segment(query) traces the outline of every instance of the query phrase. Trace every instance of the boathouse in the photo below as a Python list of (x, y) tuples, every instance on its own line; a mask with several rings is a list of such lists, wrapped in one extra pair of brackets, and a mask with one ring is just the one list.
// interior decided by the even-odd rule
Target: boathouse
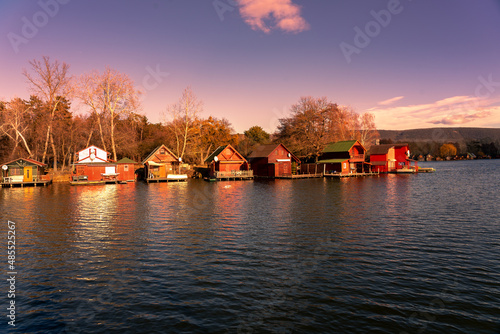
[(249, 163), (237, 150), (230, 145), (225, 145), (217, 148), (205, 161), (209, 169), (209, 179), (221, 180), (253, 179), (253, 171), (249, 169)]
[(116, 171), (119, 175), (120, 180), (128, 182), (135, 182), (136, 178), (135, 169), (136, 162), (128, 158), (124, 158), (116, 162), (117, 167)]
[(156, 148), (143, 160), (145, 177), (146, 182), (181, 181), (187, 181), (187, 174), (181, 174), (180, 167), (181, 160), (163, 144)]
[(282, 144), (269, 144), (267, 145), (261, 145), (255, 148), (253, 152), (249, 156), (249, 162), (255, 177), (273, 178), (290, 177), (297, 174), (298, 169), (300, 165), (300, 160), (289, 150)]
[(98, 147), (92, 145), (76, 153), (72, 178), (70, 182), (73, 184), (106, 183), (108, 182), (113, 183), (121, 180), (119, 177), (120, 174), (117, 170), (117, 165), (115, 161), (110, 158), (110, 153)]
[(46, 169), (47, 165), (35, 160), (24, 158), (20, 158), (15, 160), (4, 163), (1, 168), (1, 184), (6, 187), (15, 185), (24, 186), (34, 186), (41, 185), (45, 186), (51, 182), (50, 176), (46, 174)]
[(389, 144), (375, 145), (370, 148), (370, 162), (372, 166), (372, 171), (382, 173), (407, 172), (415, 172), (418, 170), (417, 161), (410, 159), (409, 145), (405, 143), (399, 144)]
[(337, 173), (344, 174), (349, 174), (354, 173), (359, 174), (368, 172), (369, 164), (365, 162), (365, 156), (366, 150), (363, 145), (356, 140), (352, 140), (348, 141), (341, 141), (328, 144), (323, 150), (318, 162), (319, 165), (324, 174), (333, 174)]

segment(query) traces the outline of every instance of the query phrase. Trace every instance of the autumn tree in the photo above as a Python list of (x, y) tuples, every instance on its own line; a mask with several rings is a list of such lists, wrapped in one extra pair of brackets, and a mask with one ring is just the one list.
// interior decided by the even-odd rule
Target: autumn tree
[(232, 134), (233, 132), (232, 126), (228, 120), (224, 118), (220, 119), (210, 116), (206, 119), (201, 119), (197, 121), (197, 132), (192, 147), (193, 153), (197, 153), (199, 159), (193, 159), (200, 164), (202, 164), (212, 151), (218, 147), (227, 144), (236, 145), (236, 136)]
[(40, 98), (45, 104), (47, 108), (46, 130), (45, 135), (42, 159), (42, 163), (45, 163), (49, 143), (50, 141), (54, 157), (54, 170), (57, 169), (58, 150), (54, 142), (53, 133), (54, 119), (59, 105), (63, 99), (70, 97), (72, 92), (71, 77), (69, 74), (69, 65), (58, 61), (51, 62), (49, 57), (44, 56), (41, 61), (35, 59), (29, 62), (31, 66), (31, 72), (23, 69), (23, 74), (27, 79), (32, 93)]
[(248, 130), (244, 131), (244, 139), (240, 142), (237, 149), (245, 155), (248, 155), (257, 145), (264, 144), (268, 144), (270, 141), (270, 134), (265, 131), (262, 127), (258, 126), (251, 126)]
[(182, 95), (177, 103), (167, 107), (167, 112), (173, 120), (168, 125), (173, 131), (175, 138), (176, 153), (179, 158), (183, 159), (186, 152), (186, 149), (189, 142), (193, 137), (196, 132), (196, 128), (195, 126), (197, 122), (199, 113), (202, 111), (202, 103), (193, 92), (189, 85), (183, 92)]
[(104, 150), (107, 150), (106, 146), (105, 133), (103, 129), (105, 124), (109, 130), (109, 140), (114, 160), (117, 160), (116, 137), (116, 126), (119, 119), (128, 115), (138, 110), (140, 106), (139, 97), (139, 91), (134, 88), (134, 83), (127, 75), (107, 67), (102, 74), (97, 71), (82, 76), (80, 82), (78, 96), (89, 109), (90, 113), (94, 115), (97, 122)]
[(452, 144), (448, 143), (442, 145), (439, 150), (440, 156), (443, 158), (449, 157), (456, 156), (457, 152), (457, 148)]

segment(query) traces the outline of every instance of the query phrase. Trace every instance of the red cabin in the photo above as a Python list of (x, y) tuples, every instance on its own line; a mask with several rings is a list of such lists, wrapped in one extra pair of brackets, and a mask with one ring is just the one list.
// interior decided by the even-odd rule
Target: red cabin
[(209, 175), (211, 179), (253, 179), (253, 172), (249, 168), (248, 161), (230, 145), (225, 145), (217, 148), (205, 161), (209, 168)]
[(111, 159), (110, 158), (110, 153), (103, 150), (95, 146), (91, 146), (80, 151), (76, 155), (76, 162), (73, 164), (74, 168), (71, 184), (98, 183), (113, 182), (134, 181), (135, 179), (134, 172), (134, 166), (135, 162), (129, 159), (123, 159), (118, 163)]
[(136, 178), (135, 171), (135, 165), (138, 163), (128, 158), (124, 158), (115, 163), (117, 164), (117, 168), (116, 170), (118, 174), (119, 172), (119, 179), (123, 181), (131, 182), (135, 182)]
[[(372, 165), (372, 171), (376, 172), (385, 173), (404, 171), (417, 171), (416, 161), (409, 158), (410, 153), (408, 144), (385, 144), (381, 145), (375, 145), (370, 148), (370, 162)], [(415, 166), (411, 164), (415, 162)]]
[(255, 148), (253, 152), (249, 156), (249, 161), (255, 176), (271, 178), (282, 177), (287, 177), (297, 173), (298, 168), (300, 164), (300, 160), (289, 150), (282, 144), (277, 145), (275, 144), (270, 144), (266, 145), (261, 145)]

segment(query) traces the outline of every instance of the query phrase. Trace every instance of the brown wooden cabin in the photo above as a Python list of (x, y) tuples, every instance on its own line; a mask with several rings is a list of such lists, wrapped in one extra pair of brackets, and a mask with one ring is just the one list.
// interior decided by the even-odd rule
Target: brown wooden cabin
[(205, 161), (208, 166), (210, 179), (253, 179), (253, 171), (249, 169), (249, 163), (237, 150), (230, 145), (225, 145), (217, 148)]
[(146, 182), (177, 181), (183, 181), (187, 180), (187, 174), (180, 174), (180, 159), (163, 144), (153, 150), (143, 161), (145, 172), (145, 178)]
[(323, 151), (318, 162), (322, 167), (320, 167), (324, 174), (341, 173), (341, 174), (360, 173), (368, 172), (370, 164), (365, 162), (365, 158), (366, 150), (363, 145), (356, 140), (352, 140), (348, 141), (341, 141), (328, 144)]
[(9, 186), (18, 185), (23, 186), (25, 185), (30, 186), (45, 185), (51, 183), (51, 178), (46, 172), (47, 165), (35, 160), (27, 158), (20, 158), (3, 164), (2, 163), (1, 176), (1, 182), (2, 186)]
[(300, 165), (300, 160), (289, 150), (282, 144), (269, 144), (265, 145), (260, 145), (254, 149), (254, 150), (249, 156), (249, 161), (255, 177), (273, 178), (286, 177), (297, 174), (298, 169)]

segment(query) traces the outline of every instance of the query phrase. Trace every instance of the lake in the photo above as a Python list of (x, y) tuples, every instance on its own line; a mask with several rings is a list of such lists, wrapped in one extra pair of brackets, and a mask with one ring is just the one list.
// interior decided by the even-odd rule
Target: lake
[[(436, 167), (436, 173), (409, 175), (385, 175), (361, 178), (211, 182), (196, 180), (180, 183), (79, 186), (56, 184), (43, 188), (0, 189), (0, 212), (4, 246), (7, 250), (8, 220), (15, 222), (16, 243), (15, 276), (15, 332), (24, 333), (470, 333), (500, 333), (500, 160), (469, 161), (419, 163), (420, 167)], [(8, 328), (7, 267), (7, 251), (4, 251), (4, 289), (1, 331)]]

